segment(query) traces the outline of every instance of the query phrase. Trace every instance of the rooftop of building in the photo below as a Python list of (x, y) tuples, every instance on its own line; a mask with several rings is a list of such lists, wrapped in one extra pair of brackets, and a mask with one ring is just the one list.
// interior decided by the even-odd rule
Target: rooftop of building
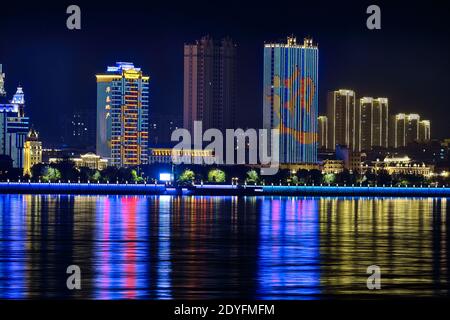
[(116, 62), (116, 66), (108, 66), (105, 73), (97, 74), (96, 75), (97, 82), (108, 82), (112, 81), (116, 79), (120, 79), (124, 75), (128, 79), (134, 79), (132, 80), (138, 79), (142, 76), (142, 80), (147, 81), (149, 80), (149, 76), (144, 76), (141, 68), (135, 67), (133, 63), (129, 62)]

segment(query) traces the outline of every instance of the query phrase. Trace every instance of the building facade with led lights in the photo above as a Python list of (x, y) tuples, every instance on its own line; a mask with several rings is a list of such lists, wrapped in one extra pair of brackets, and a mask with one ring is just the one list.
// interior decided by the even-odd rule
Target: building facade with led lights
[(318, 130), (317, 126), (318, 110), (318, 47), (310, 38), (305, 38), (303, 43), (297, 43), (296, 38), (292, 36), (287, 38), (287, 43), (266, 43), (264, 47), (263, 95), (263, 129), (279, 129), (279, 160), (281, 164), (317, 164)]
[(183, 114), (183, 126), (192, 133), (194, 121), (201, 121), (203, 129), (215, 128), (220, 130), (231, 129), (235, 128), (235, 123), (237, 99), (237, 46), (230, 38), (224, 38), (219, 42), (215, 42), (211, 37), (207, 36), (197, 41), (193, 44), (185, 44), (184, 49), (184, 91)]
[(4, 87), (4, 83), (5, 75), (3, 72), (3, 68), (1, 63), (0, 66), (0, 97), (3, 96), (7, 95), (6, 94)]
[(427, 142), (431, 140), (431, 125), (429, 120), (421, 120), (419, 123), (419, 142)]
[[(74, 162), (76, 168), (88, 168), (94, 170), (98, 170), (100, 171), (104, 169), (108, 166), (108, 160), (106, 159), (102, 159), (100, 156), (93, 153), (87, 153), (81, 155), (77, 157), (70, 158), (70, 161)], [(63, 158), (49, 158), (49, 163), (57, 163), (63, 161)]]
[(359, 105), (357, 109), (355, 122), (360, 136), (356, 138), (360, 141), (360, 150), (365, 151), (369, 151), (374, 147), (382, 147), (387, 148), (389, 145), (389, 106), (387, 98), (381, 98), (363, 97), (359, 99)]
[(25, 99), (22, 87), (18, 87), (16, 93), (10, 102), (4, 104), (0, 103), (0, 154), (10, 156), (13, 162), (13, 168), (24, 168), (24, 151), (25, 143), (29, 129), (29, 118), (24, 116)]
[(149, 76), (145, 76), (142, 71), (131, 63), (125, 62), (117, 62), (116, 66), (108, 67), (106, 73), (96, 75), (97, 83), (97, 126), (96, 151), (98, 155), (108, 160), (111, 165), (120, 167), (135, 166), (148, 163), (148, 138), (149, 88)]
[(419, 140), (419, 131), (420, 115), (416, 114), (408, 114), (406, 118), (406, 144)]
[(33, 166), (37, 164), (42, 163), (42, 143), (43, 142), (39, 141), (38, 134), (34, 129), (31, 129), (28, 134), (25, 142), (24, 153), (24, 175), (32, 176), (31, 170)]
[(327, 105), (328, 128), (329, 138), (328, 143), (330, 149), (335, 150), (336, 145), (348, 146), (353, 152), (359, 149), (358, 133), (357, 126), (359, 123), (356, 118), (355, 92), (353, 90), (341, 89), (339, 90), (328, 92)]

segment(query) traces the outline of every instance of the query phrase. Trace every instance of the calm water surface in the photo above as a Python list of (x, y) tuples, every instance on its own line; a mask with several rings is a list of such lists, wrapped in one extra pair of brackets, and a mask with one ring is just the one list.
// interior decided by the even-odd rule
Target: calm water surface
[[(367, 198), (241, 197), (106, 196), (10, 195), (0, 195), (0, 299), (56, 298), (125, 299), (185, 299), (233, 298), (272, 299), (317, 299), (334, 297), (449, 296), (450, 211), (447, 199)], [(66, 288), (66, 267), (78, 264), (82, 274), (82, 290), (71, 291)], [(381, 267), (381, 290), (371, 291), (366, 288), (367, 268), (370, 264)]]

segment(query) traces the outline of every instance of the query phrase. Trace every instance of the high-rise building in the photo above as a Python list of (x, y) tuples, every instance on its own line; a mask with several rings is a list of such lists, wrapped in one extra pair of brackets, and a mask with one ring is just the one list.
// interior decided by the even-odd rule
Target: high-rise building
[(149, 102), (149, 77), (144, 75), (140, 68), (135, 67), (132, 63), (126, 62), (117, 62), (116, 66), (108, 67), (105, 74), (96, 75), (97, 83), (97, 141), (96, 149), (97, 155), (107, 159), (113, 166), (134, 166), (148, 163), (148, 124)]
[(4, 83), (5, 75), (2, 70), (2, 64), (0, 64), (0, 96), (5, 96), (6, 94), (4, 87)]
[(230, 38), (225, 38), (219, 44), (208, 36), (202, 38), (194, 44), (185, 44), (184, 49), (184, 97), (183, 126), (192, 132), (194, 121), (202, 121), (202, 125), (204, 129), (215, 128), (222, 130), (235, 127), (235, 116), (237, 100), (237, 82), (236, 78), (237, 72), (237, 59), (236, 57), (237, 47)]
[(355, 100), (356, 98), (354, 90), (339, 89), (328, 93), (327, 109), (329, 140), (329, 148), (335, 150), (336, 145), (347, 146), (352, 151), (359, 151), (358, 128), (359, 120), (357, 119), (358, 115), (356, 111)]
[(182, 128), (182, 117), (175, 115), (158, 113), (160, 114), (156, 114), (152, 114), (151, 120), (149, 126), (149, 134), (150, 136), (149, 145), (153, 147), (156, 146), (166, 146), (175, 143), (171, 141), (171, 136), (173, 131), (179, 129), (177, 128)]
[(318, 46), (313, 43), (312, 39), (306, 38), (302, 44), (297, 44), (295, 37), (287, 37), (287, 43), (267, 43), (264, 47), (264, 72), (263, 125), (264, 129), (279, 129), (280, 138), (279, 145), (280, 152), (279, 159), (281, 164), (288, 164), (305, 163), (312, 164), (317, 163), (317, 143), (318, 93)]
[(416, 141), (419, 141), (419, 131), (420, 115), (416, 114), (408, 114), (406, 118), (406, 144)]
[(421, 120), (419, 123), (419, 142), (426, 142), (430, 141), (431, 137), (430, 121), (428, 120)]
[(25, 103), (24, 94), (22, 88), (18, 86), (16, 93), (10, 103), (4, 104), (0, 104), (0, 154), (10, 156), (13, 162), (13, 168), (23, 168), (24, 164), (24, 148), (25, 142), (29, 129), (29, 118), (24, 116), (24, 109)]
[(42, 142), (38, 138), (38, 133), (33, 129), (31, 129), (28, 134), (25, 142), (24, 151), (24, 175), (32, 176), (31, 168), (37, 164), (42, 163)]
[(374, 119), (373, 113), (374, 109), (373, 107), (374, 101), (373, 103), (373, 98), (369, 97), (364, 97), (359, 99), (359, 117), (360, 121), (359, 128), (359, 134), (360, 150), (366, 151), (370, 151), (372, 147), (373, 143), (373, 117)]
[(318, 119), (318, 144), (319, 148), (324, 149), (328, 149), (328, 120), (327, 116), (319, 116)]
[(81, 148), (85, 148), (90, 149), (95, 146), (96, 140), (95, 133), (96, 127), (95, 114), (94, 110), (79, 110), (74, 112), (69, 119), (68, 128), (68, 142), (72, 145)]

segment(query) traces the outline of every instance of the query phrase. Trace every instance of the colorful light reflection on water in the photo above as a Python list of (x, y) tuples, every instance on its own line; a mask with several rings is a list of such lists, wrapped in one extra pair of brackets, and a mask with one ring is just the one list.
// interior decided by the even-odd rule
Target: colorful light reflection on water
[[(344, 295), (445, 296), (449, 295), (450, 228), (449, 209), (446, 199), (364, 198), (237, 197), (112, 196), (0, 195), (0, 299), (51, 298), (134, 299), (197, 299), (220, 298), (293, 299), (315, 299)], [(382, 269), (383, 291), (371, 292), (366, 289), (366, 267), (377, 263)], [(66, 267), (73, 264), (79, 265), (82, 272), (82, 290), (69, 291), (66, 286)]]

